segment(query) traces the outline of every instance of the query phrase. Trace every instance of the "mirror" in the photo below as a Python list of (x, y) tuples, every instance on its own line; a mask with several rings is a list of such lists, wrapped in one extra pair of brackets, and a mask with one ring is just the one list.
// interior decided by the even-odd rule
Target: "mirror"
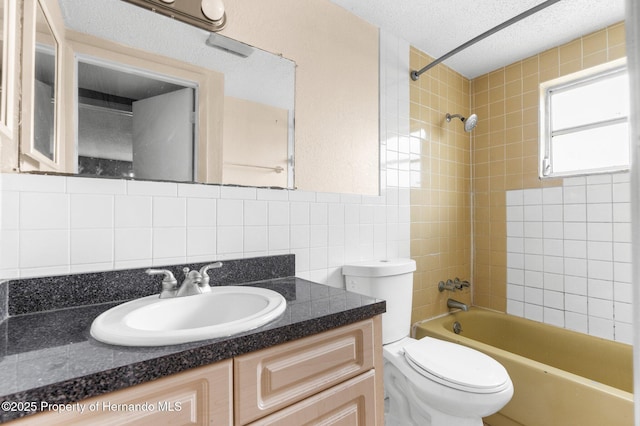
[(0, 52), (0, 134), (12, 140), (13, 138), (14, 120), (17, 115), (14, 109), (15, 101), (14, 97), (15, 91), (15, 79), (20, 70), (15, 66), (18, 58), (16, 45), (19, 38), (19, 32), (17, 24), (18, 19), (17, 14), (18, 6), (16, 0), (0, 0), (0, 25), (1, 29)]
[[(0, 43), (0, 82), (2, 82), (2, 86), (0, 86), (0, 93), (4, 94), (6, 86), (5, 81), (6, 80), (7, 58), (6, 40), (8, 35), (7, 32), (7, 16), (6, 12), (8, 0), (0, 1), (0, 28), (2, 36), (2, 43)], [(5, 122), (4, 118), (6, 114), (6, 106), (4, 100), (0, 104), (0, 122), (4, 123)], [(4, 98), (3, 94), (2, 98)]]
[(55, 106), (56, 82), (56, 61), (57, 43), (39, 1), (36, 8), (36, 41), (34, 65), (35, 69), (34, 82), (34, 116), (33, 149), (51, 161), (55, 163), (55, 119), (56, 115)]
[(60, 115), (55, 105), (62, 103), (59, 97), (60, 93), (59, 56), (61, 38), (55, 27), (51, 25), (52, 15), (45, 0), (39, 0), (32, 2), (25, 2), (24, 7), (25, 20), (24, 45), (33, 47), (25, 50), (23, 56), (23, 87), (21, 139), (23, 157), (28, 160), (30, 166), (25, 166), (26, 161), (22, 161), (22, 169), (36, 168), (42, 171), (58, 170), (61, 166), (61, 149), (58, 143), (60, 131)]
[[(181, 62), (185, 66), (223, 75), (223, 109), (216, 111), (202, 102), (213, 95), (195, 79), (176, 78), (159, 60), (144, 66), (139, 61), (134, 64), (117, 63), (98, 54), (74, 51), (74, 63), (64, 69), (77, 69), (74, 92), (77, 125), (72, 121), (73, 132), (66, 130), (64, 144), (73, 146), (77, 154), (72, 170), (64, 170), (78, 174), (176, 181), (190, 181), (258, 186), (293, 187), (294, 107), (295, 64), (291, 61), (215, 34), (215, 40), (210, 40), (210, 33), (119, 0), (103, 0), (96, 2), (81, 0), (58, 0), (67, 35), (84, 33), (108, 41), (111, 46), (138, 50), (174, 63)], [(164, 147), (146, 144), (146, 151), (135, 150), (147, 170), (164, 172), (150, 174), (137, 167), (133, 147), (138, 141), (124, 142), (137, 138), (142, 129), (157, 129), (157, 124), (134, 119), (133, 104), (152, 97), (177, 93), (184, 88), (183, 104), (192, 106), (188, 114), (195, 117), (180, 142), (186, 147), (179, 151), (181, 157)], [(202, 114), (195, 113), (207, 106), (213, 110), (204, 116), (209, 123), (209, 132), (203, 132)], [(134, 94), (131, 88), (143, 84), (154, 87), (145, 95)], [(169, 131), (165, 129), (146, 137), (155, 143)], [(209, 133), (221, 131), (220, 146), (211, 146), (213, 139)], [(178, 174), (165, 174), (167, 165), (177, 165)], [(245, 50), (246, 57), (230, 52), (237, 49), (234, 44)], [(212, 161), (219, 165), (220, 172), (210, 173)], [(158, 101), (158, 105), (175, 104), (171, 101)]]

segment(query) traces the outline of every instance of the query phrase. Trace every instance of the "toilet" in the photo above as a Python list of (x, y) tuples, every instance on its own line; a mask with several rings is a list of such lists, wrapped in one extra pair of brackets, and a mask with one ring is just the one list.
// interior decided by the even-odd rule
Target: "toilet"
[(429, 337), (418, 340), (410, 337), (413, 276), (416, 267), (413, 259), (394, 259), (388, 260), (358, 262), (346, 265), (342, 269), (347, 290), (386, 300), (386, 313), (382, 315), (385, 403), (385, 425), (390, 426), (483, 426), (482, 418), (497, 412), (509, 402), (513, 394), (513, 385), (505, 368), (494, 359), (476, 350), (460, 345)]

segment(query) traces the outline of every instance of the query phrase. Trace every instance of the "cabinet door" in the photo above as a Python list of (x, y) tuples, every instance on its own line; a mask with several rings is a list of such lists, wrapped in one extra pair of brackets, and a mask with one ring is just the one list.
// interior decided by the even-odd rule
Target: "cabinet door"
[[(152, 426), (169, 424), (184, 425), (203, 425), (228, 426), (232, 425), (232, 359), (207, 366), (201, 367), (97, 397), (69, 404), (70, 410), (63, 413), (45, 412), (17, 420), (14, 424), (43, 425), (119, 425), (147, 425)], [(82, 409), (85, 413), (78, 413)]]
[(375, 373), (373, 369), (363, 374), (347, 381), (285, 409), (252, 423), (251, 426), (297, 426), (301, 425), (346, 426), (368, 426), (382, 424), (382, 420), (376, 418), (375, 395)]
[(374, 368), (374, 320), (367, 320), (361, 322), (252, 353), (237, 357), (234, 364), (234, 391), (236, 424), (246, 424), (338, 384)]

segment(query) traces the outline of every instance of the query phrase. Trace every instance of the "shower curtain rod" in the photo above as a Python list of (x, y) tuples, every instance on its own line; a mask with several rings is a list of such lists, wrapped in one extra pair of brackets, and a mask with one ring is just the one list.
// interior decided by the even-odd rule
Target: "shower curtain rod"
[(410, 75), (413, 81), (418, 80), (419, 76), (428, 70), (457, 53), (463, 50), (489, 36), (519, 21), (544, 9), (562, 0), (548, 0), (510, 19), (470, 40), (432, 62), (418, 71), (411, 71)]

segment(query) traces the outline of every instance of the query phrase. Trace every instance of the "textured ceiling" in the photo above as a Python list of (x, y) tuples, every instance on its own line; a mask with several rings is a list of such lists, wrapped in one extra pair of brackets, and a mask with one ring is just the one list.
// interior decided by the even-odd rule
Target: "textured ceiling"
[[(511, 18), (543, 2), (542, 0), (330, 0), (378, 27), (407, 41), (412, 45), (435, 58), (439, 57), (477, 36)], [(624, 20), (624, 0), (563, 0), (479, 42), (448, 59), (444, 63), (468, 78), (473, 78), (574, 39), (607, 26)]]

